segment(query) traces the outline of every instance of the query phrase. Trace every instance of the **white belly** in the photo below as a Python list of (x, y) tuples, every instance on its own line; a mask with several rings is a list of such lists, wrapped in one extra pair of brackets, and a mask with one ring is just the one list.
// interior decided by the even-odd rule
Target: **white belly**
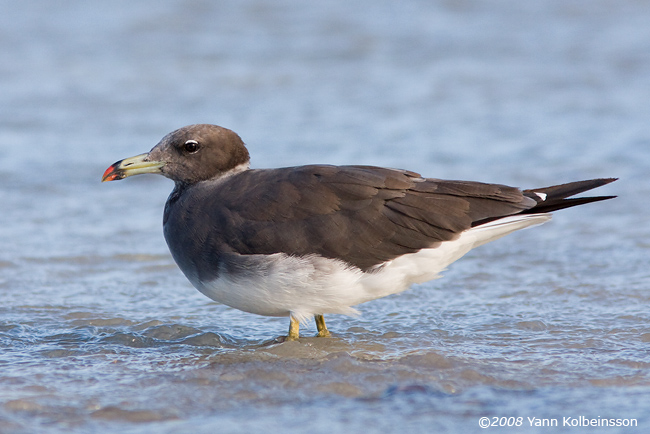
[(302, 322), (317, 314), (327, 314), (332, 313), (354, 315), (358, 312), (351, 306), (404, 291), (413, 283), (420, 283), (437, 278), (446, 267), (473, 248), (519, 229), (543, 223), (551, 218), (549, 214), (538, 214), (508, 217), (465, 231), (455, 240), (441, 243), (438, 247), (405, 255), (383, 264), (375, 270), (364, 272), (357, 268), (348, 266), (344, 262), (313, 255), (295, 257), (280, 253), (271, 255), (246, 255), (246, 270), (235, 274), (220, 270), (218, 278), (204, 283), (188, 275), (193, 285), (205, 295), (214, 300), (240, 310), (266, 316), (292, 316)]

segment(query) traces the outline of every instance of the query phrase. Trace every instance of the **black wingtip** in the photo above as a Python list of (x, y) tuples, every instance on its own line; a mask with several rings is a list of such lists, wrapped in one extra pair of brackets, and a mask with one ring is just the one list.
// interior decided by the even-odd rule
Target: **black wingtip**
[(533, 194), (541, 193), (547, 195), (547, 199), (561, 199), (573, 196), (582, 192), (597, 188), (615, 181), (619, 178), (599, 178), (595, 179), (573, 182), (563, 184), (540, 188), (524, 190), (524, 193)]
[(590, 180), (580, 181), (536, 189), (523, 190), (525, 195), (536, 200), (537, 205), (523, 213), (542, 213), (555, 211), (579, 205), (615, 198), (617, 196), (601, 196), (570, 198), (574, 195), (606, 185), (617, 180), (619, 178), (600, 178)]

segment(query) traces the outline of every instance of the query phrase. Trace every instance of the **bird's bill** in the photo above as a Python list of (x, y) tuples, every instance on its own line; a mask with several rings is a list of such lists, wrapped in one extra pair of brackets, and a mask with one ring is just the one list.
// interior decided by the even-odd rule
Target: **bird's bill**
[(166, 163), (159, 161), (147, 161), (146, 159), (149, 154), (145, 153), (118, 161), (109, 167), (104, 173), (102, 178), (102, 182), (108, 181), (119, 180), (134, 175), (149, 173), (161, 173), (161, 169)]

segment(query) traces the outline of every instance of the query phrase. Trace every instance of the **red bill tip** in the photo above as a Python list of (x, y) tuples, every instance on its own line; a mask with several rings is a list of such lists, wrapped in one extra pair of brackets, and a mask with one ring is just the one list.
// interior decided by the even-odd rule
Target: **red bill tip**
[(106, 169), (106, 170), (103, 175), (102, 180), (102, 182), (115, 180), (118, 176), (118, 175), (115, 171), (115, 166), (113, 165)]

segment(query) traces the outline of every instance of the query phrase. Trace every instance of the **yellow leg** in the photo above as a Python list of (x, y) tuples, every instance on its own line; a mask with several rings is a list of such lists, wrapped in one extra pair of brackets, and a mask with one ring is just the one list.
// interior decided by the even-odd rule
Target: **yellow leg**
[(290, 326), (288, 335), (286, 339), (288, 341), (295, 341), (299, 339), (299, 322), (291, 316), (290, 317)]
[(318, 314), (314, 316), (318, 332), (318, 337), (331, 337), (331, 333), (328, 330), (325, 323), (324, 317), (322, 314)]

